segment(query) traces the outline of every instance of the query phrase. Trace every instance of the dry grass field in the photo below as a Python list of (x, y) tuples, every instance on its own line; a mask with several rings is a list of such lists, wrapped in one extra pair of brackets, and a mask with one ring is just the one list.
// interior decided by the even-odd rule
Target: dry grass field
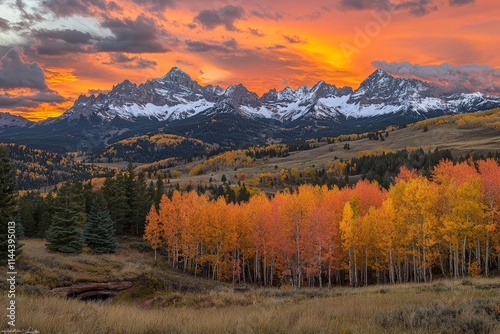
[(316, 293), (307, 290), (294, 292), (275, 290), (257, 290), (242, 293), (232, 292), (208, 293), (213, 302), (203, 307), (177, 306), (173, 305), (148, 308), (129, 302), (98, 303), (47, 297), (18, 297), (18, 328), (33, 328), (47, 334), (72, 333), (128, 333), (132, 334), (177, 333), (465, 333), (500, 333), (500, 289), (492, 287), (500, 285), (500, 279), (482, 280), (446, 281), (430, 284), (370, 287), (357, 289), (337, 288)]
[[(46, 252), (42, 240), (25, 240), (24, 253), (18, 262), (21, 281), (16, 295), (17, 317), (16, 329), (35, 329), (44, 334), (105, 333), (141, 334), (170, 333), (476, 333), (494, 334), (500, 333), (500, 278), (482, 278), (451, 281), (444, 280), (431, 283), (388, 286), (373, 286), (354, 289), (343, 287), (328, 289), (304, 289), (298, 290), (251, 288), (245, 292), (235, 292), (232, 286), (191, 277), (154, 264), (151, 252), (139, 252), (138, 241), (122, 241), (117, 254), (96, 255), (85, 252), (79, 255), (63, 255)], [(49, 288), (85, 281), (104, 281), (130, 278), (137, 284), (129, 290), (121, 292), (113, 301), (98, 302), (52, 297), (48, 292)], [(7, 305), (7, 296), (3, 293), (0, 303)], [(8, 327), (3, 316), (0, 329)]]

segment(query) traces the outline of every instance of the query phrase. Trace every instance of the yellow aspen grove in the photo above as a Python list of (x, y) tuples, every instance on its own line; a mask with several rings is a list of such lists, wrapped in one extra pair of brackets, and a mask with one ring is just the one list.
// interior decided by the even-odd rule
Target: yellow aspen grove
[(153, 205), (150, 210), (146, 218), (145, 232), (143, 238), (149, 243), (151, 247), (154, 251), (154, 256), (156, 262), (157, 260), (157, 249), (161, 247), (163, 243), (163, 237), (162, 239), (163, 232), (163, 228), (156, 210), (155, 206)]
[(355, 214), (349, 201), (344, 206), (342, 222), (341, 220), (340, 225), (340, 230), (342, 237), (342, 244), (345, 250), (347, 248), (348, 256), (349, 282), (351, 287), (358, 287), (357, 270), (357, 261), (356, 246), (355, 237), (356, 229)]

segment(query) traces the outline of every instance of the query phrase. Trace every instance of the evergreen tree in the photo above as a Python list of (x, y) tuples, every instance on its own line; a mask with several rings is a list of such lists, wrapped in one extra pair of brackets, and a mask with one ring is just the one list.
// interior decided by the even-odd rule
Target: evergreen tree
[(160, 174), (158, 177), (156, 184), (156, 190), (154, 200), (154, 204), (157, 210), (159, 210), (159, 205), (162, 197), (165, 193), (164, 188), (164, 184)]
[(114, 253), (116, 249), (117, 245), (115, 234), (114, 222), (112, 220), (104, 197), (102, 193), (99, 191), (92, 201), (90, 208), (90, 212), (87, 217), (87, 223), (85, 226), (84, 235), (83, 235), (85, 244), (97, 253)]
[(128, 206), (127, 199), (125, 191), (124, 179), (123, 174), (119, 174), (114, 178), (110, 177), (105, 180), (102, 190), (105, 198), (108, 204), (108, 209), (110, 213), (112, 221), (116, 222), (115, 223), (115, 228), (117, 234), (121, 235), (128, 231), (124, 228), (127, 224), (128, 216)]
[(55, 206), (50, 227), (46, 230), (46, 236), (47, 242), (46, 246), (49, 250), (66, 253), (80, 253), (84, 245), (83, 234), (83, 229), (86, 220), (85, 209), (85, 202), (81, 193), (76, 185), (67, 183), (63, 185), (59, 191), (55, 200)]
[(7, 155), (6, 149), (0, 146), (0, 253), (0, 263), (6, 263), (8, 259), (13, 259), (14, 256), (18, 256), (21, 252), (22, 245), (19, 243), (20, 235), (22, 228), (20, 223), (16, 223), (15, 228), (15, 253), (9, 251), (13, 247), (9, 248), (9, 227), (13, 227), (10, 223), (15, 215), (17, 198), (14, 190), (16, 185), (15, 180), (15, 175), (14, 170)]
[(132, 191), (132, 198), (131, 202), (132, 213), (131, 220), (133, 223), (131, 233), (137, 235), (141, 235), (144, 233), (145, 219), (148, 213), (152, 203), (150, 202), (148, 194), (148, 190), (145, 178), (145, 174), (141, 172), (134, 181)]

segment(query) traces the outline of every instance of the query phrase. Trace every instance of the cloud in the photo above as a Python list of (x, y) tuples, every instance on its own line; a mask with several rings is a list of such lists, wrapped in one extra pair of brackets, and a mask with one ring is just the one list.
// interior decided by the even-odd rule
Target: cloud
[[(44, 71), (37, 62), (27, 62), (23, 60), (18, 49), (10, 49), (0, 60), (0, 88), (4, 91), (0, 96), (0, 108), (25, 107), (35, 107), (42, 103), (59, 103), (67, 101), (57, 92), (48, 88)], [(12, 94), (11, 90), (18, 91)]]
[(145, 59), (141, 57), (136, 56), (130, 57), (122, 53), (110, 54), (110, 62), (105, 62), (102, 64), (116, 65), (122, 68), (131, 69), (139, 69), (154, 68), (158, 65), (156, 61)]
[(500, 69), (491, 67), (486, 65), (472, 64), (467, 64), (458, 66), (454, 66), (447, 64), (425, 66), (406, 62), (398, 63), (394, 62), (390, 63), (383, 61), (375, 61), (371, 64), (376, 67), (384, 70), (394, 75), (408, 77), (413, 77), (434, 83), (439, 86), (444, 90), (450, 92), (476, 92), (478, 91), (491, 94), (500, 95)]
[(36, 107), (42, 103), (61, 103), (67, 100), (56, 92), (51, 90), (46, 90), (48, 91), (41, 92), (31, 95), (17, 95), (13, 97), (8, 94), (4, 94), (0, 95), (0, 108), (11, 108), (15, 107), (17, 108), (21, 107), (30, 108)]
[(258, 37), (262, 37), (266, 35), (259, 30), (260, 29), (248, 28), (248, 32), (253, 35)]
[(85, 33), (77, 30), (69, 29), (65, 29), (63, 30), (39, 30), (33, 32), (33, 36), (39, 39), (57, 39), (62, 40), (68, 43), (75, 44), (90, 44), (93, 37), (89, 32)]
[(11, 29), (10, 24), (10, 22), (9, 21), (5, 19), (0, 17), (0, 29), (4, 31), (9, 30)]
[(470, 4), (475, 2), (475, 0), (449, 0), (449, 5), (452, 6), (456, 6)]
[(378, 10), (383, 9), (388, 10), (391, 6), (390, 0), (341, 0), (339, 4), (340, 4), (341, 9), (350, 10), (360, 10), (373, 9)]
[(300, 38), (301, 37), (295, 35), (291, 36), (287, 35), (283, 35), (283, 37), (288, 43), (295, 44), (307, 44), (307, 40), (304, 40)]
[(216, 10), (202, 10), (194, 19), (194, 21), (201, 24), (205, 29), (212, 30), (219, 26), (224, 26), (227, 30), (232, 31), (239, 31), (234, 25), (234, 23), (242, 18), (245, 12), (243, 8), (239, 6), (227, 5), (227, 6), (220, 8)]
[(279, 44), (278, 44), (271, 46), (265, 48), (269, 50), (274, 50), (285, 49), (286, 47), (286, 46)]
[(39, 41), (38, 42), (36, 48), (38, 54), (43, 55), (62, 55), (76, 53), (83, 53), (90, 52), (94, 37), (90, 34), (75, 30), (65, 29), (63, 30), (43, 30), (33, 31), (32, 36)]
[(394, 6), (396, 10), (406, 10), (410, 13), (416, 16), (422, 16), (427, 14), (438, 9), (436, 5), (433, 2), (433, 0), (409, 0), (411, 1), (402, 2)]
[[(400, 11), (406, 11), (415, 16), (421, 16), (437, 10), (437, 5), (433, 2), (436, 0), (408, 0), (393, 2), (390, 0), (341, 0), (339, 4), (340, 8), (344, 10), (377, 10)], [(465, 0), (457, 0), (461, 2)]]
[(104, 0), (45, 0), (41, 3), (43, 7), (50, 11), (58, 17), (68, 17), (76, 15), (88, 16), (92, 16), (97, 13), (109, 13), (111, 11), (121, 10), (121, 7), (117, 3), (113, 1), (107, 2)]
[(25, 21), (20, 25), (25, 27), (27, 26), (31, 26), (31, 24), (41, 21), (45, 20), (44, 19), (39, 13), (30, 13), (26, 7), (26, 5), (23, 0), (16, 0), (15, 2), (15, 6), (18, 10), (22, 19), (22, 21)]
[(236, 49), (238, 48), (238, 44), (235, 38), (233, 38), (226, 41), (222, 42), (223, 45), (227, 47), (232, 49)]
[(238, 50), (238, 45), (237, 41), (233, 37), (233, 39), (228, 40), (221, 43), (211, 42), (210, 43), (199, 41), (194, 41), (188, 40), (184, 42), (187, 46), (187, 51), (195, 53), (205, 53), (210, 52), (225, 53), (231, 53)]
[(146, 8), (150, 10), (151, 11), (157, 12), (161, 12), (165, 11), (166, 8), (171, 8), (175, 5), (173, 0), (133, 0), (133, 2)]
[(155, 22), (152, 18), (148, 18), (141, 14), (134, 20), (126, 18), (126, 19), (107, 18), (102, 24), (102, 26), (111, 30), (113, 37), (108, 37), (101, 40), (96, 43), (96, 50), (102, 52), (116, 52), (139, 53), (153, 53), (166, 52), (171, 51), (161, 44), (161, 34), (166, 35), (157, 26)]
[(252, 15), (261, 19), (277, 21), (283, 19), (284, 17), (283, 13), (279, 11), (272, 11), (264, 9), (260, 9), (262, 10), (252, 10), (251, 13)]
[(45, 77), (43, 69), (36, 62), (24, 62), (21, 58), (19, 51), (15, 49), (12, 49), (0, 59), (0, 88), (3, 89), (28, 88), (40, 90), (47, 90), (48, 88), (45, 81)]

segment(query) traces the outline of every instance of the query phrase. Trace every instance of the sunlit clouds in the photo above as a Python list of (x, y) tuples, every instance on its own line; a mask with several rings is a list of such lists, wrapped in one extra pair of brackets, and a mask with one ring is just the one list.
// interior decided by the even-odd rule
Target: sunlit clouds
[(500, 31), (499, 8), (495, 0), (426, 0), (345, 0), (283, 1), (204, 1), (150, 0), (146, 1), (72, 0), (7, 0), (0, 3), (0, 111), (15, 113), (36, 120), (57, 116), (69, 108), (79, 95), (108, 91), (114, 85), (126, 79), (138, 84), (152, 78), (163, 76), (172, 66), (178, 66), (200, 83), (227, 86), (240, 83), (260, 95), (272, 88), (311, 86), (321, 79), (338, 86), (348, 85), (354, 88), (378, 66), (394, 75), (405, 75), (463, 90), (472, 90), (479, 87), (489, 94), (500, 94), (498, 71), (500, 36), (495, 32)]

